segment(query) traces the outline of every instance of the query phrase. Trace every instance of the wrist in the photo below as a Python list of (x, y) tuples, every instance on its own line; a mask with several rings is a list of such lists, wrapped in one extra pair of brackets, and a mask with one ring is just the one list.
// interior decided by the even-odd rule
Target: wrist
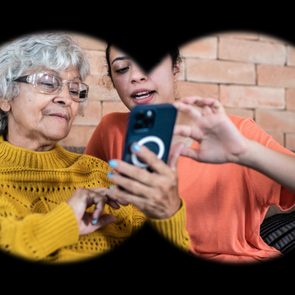
[(255, 156), (257, 153), (258, 143), (255, 141), (249, 139), (245, 139), (245, 146), (243, 151), (239, 154), (237, 156), (234, 163), (246, 166), (251, 166), (251, 163), (255, 161)]

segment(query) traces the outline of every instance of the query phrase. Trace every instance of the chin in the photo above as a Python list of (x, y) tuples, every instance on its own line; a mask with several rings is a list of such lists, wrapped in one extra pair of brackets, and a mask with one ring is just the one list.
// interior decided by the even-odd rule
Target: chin
[(61, 134), (49, 134), (48, 133), (47, 138), (50, 140), (57, 143), (62, 140), (66, 138), (68, 134), (67, 132), (66, 134), (64, 133)]

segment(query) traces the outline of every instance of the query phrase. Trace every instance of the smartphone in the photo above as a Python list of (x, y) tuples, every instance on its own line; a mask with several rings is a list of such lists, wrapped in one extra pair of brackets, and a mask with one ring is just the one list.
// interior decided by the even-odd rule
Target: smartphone
[(150, 105), (138, 105), (133, 108), (130, 113), (129, 116), (128, 126), (125, 137), (125, 141), (123, 151), (123, 160), (127, 162), (142, 168), (148, 168), (146, 163), (142, 162), (135, 154), (131, 152), (131, 145), (135, 142), (140, 145), (144, 145), (156, 154), (158, 158), (167, 163), (169, 154), (170, 146), (177, 114), (177, 109), (171, 104), (152, 104)]

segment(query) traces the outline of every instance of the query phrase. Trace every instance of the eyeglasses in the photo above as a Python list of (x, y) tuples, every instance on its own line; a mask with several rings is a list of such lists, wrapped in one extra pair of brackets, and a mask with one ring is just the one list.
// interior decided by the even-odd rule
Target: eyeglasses
[(22, 76), (18, 78), (13, 80), (13, 81), (31, 84), (36, 88), (37, 88), (40, 93), (49, 94), (58, 94), (62, 89), (64, 84), (67, 84), (69, 92), (73, 100), (77, 102), (83, 102), (87, 99), (89, 88), (87, 84), (81, 82), (75, 81), (63, 80), (59, 77), (53, 74), (45, 72), (38, 72), (40, 73), (35, 73), (28, 75)]

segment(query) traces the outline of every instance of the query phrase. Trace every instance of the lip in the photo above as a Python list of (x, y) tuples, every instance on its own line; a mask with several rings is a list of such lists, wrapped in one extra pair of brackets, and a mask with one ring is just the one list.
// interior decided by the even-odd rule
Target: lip
[[(147, 104), (151, 102), (154, 98), (154, 94), (157, 92), (155, 90), (145, 89), (138, 89), (134, 91), (133, 91), (130, 96), (133, 102), (138, 105), (141, 104)], [(138, 96), (139, 94), (139, 97), (135, 97)], [(143, 97), (140, 97), (141, 96)]]
[(66, 113), (62, 113), (59, 112), (55, 113), (51, 113), (47, 114), (48, 116), (61, 118), (67, 120), (65, 121), (69, 121), (70, 118), (68, 114)]

